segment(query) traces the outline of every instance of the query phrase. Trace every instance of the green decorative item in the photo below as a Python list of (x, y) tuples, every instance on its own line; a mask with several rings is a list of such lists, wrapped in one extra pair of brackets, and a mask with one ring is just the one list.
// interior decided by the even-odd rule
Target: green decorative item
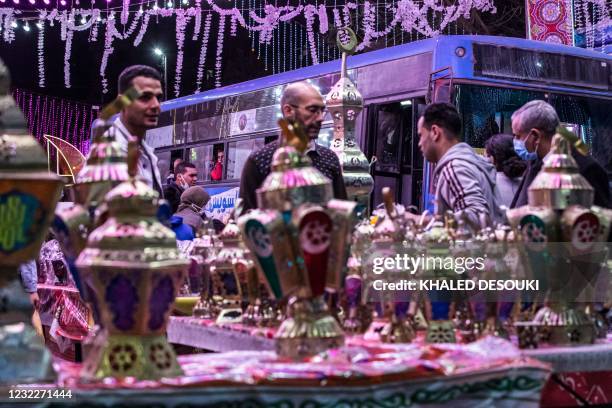
[(344, 53), (351, 55), (355, 52), (358, 44), (357, 36), (351, 28), (347, 27), (343, 27), (338, 29), (336, 40), (338, 48)]

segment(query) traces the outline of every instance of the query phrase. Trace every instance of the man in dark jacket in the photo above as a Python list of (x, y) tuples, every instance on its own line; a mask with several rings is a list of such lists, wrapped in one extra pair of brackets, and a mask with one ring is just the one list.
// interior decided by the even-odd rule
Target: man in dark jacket
[[(512, 128), (515, 139), (529, 151), (537, 153), (537, 158), (528, 162), (528, 167), (510, 207), (515, 208), (528, 204), (528, 189), (542, 167), (544, 157), (548, 154), (551, 148), (552, 139), (560, 123), (557, 113), (551, 105), (541, 100), (533, 100), (524, 105), (512, 115)], [(595, 191), (594, 204), (606, 208), (610, 208), (610, 191), (607, 173), (601, 165), (590, 156), (584, 156), (572, 148), (572, 155), (578, 166), (579, 172), (590, 184)]]
[(172, 213), (176, 212), (180, 203), (181, 194), (188, 188), (195, 185), (197, 178), (197, 169), (192, 163), (186, 162), (181, 162), (176, 166), (174, 174), (175, 174), (175, 180), (170, 183), (164, 190), (164, 197), (170, 204)]
[[(329, 149), (316, 143), (326, 110), (323, 98), (318, 90), (306, 82), (296, 82), (286, 87), (281, 98), (281, 110), (284, 118), (300, 123), (309, 136), (310, 141), (306, 154), (312, 161), (313, 166), (331, 180), (333, 189), (334, 197), (338, 199), (346, 199), (347, 195), (339, 160), (335, 153)], [(243, 212), (257, 207), (256, 192), (270, 172), (273, 154), (280, 145), (277, 140), (250, 154), (244, 165), (241, 178), (239, 195), (243, 202)]]

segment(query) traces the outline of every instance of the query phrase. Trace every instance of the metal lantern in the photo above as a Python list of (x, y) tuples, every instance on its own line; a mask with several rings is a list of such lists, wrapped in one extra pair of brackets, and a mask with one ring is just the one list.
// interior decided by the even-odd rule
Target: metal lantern
[(214, 259), (214, 256), (219, 248), (216, 244), (216, 238), (212, 230), (208, 232), (197, 237), (193, 240), (190, 255), (191, 263), (189, 273), (190, 276), (200, 276), (201, 282), (200, 297), (193, 309), (193, 316), (206, 319), (212, 319), (217, 314), (212, 299), (212, 294), (210, 270), (210, 264), (209, 260)]
[[(427, 294), (430, 298), (428, 305), (431, 309), (428, 318), (428, 322), (426, 340), (429, 343), (452, 343), (456, 342), (455, 327), (453, 323), (450, 319), (452, 314), (452, 301), (451, 296), (443, 291), (433, 291)], [(426, 256), (440, 259), (444, 259), (449, 256), (453, 241), (447, 225), (448, 219), (446, 221), (438, 214), (429, 229), (421, 233), (417, 238), (419, 244), (424, 251)], [(453, 278), (454, 272), (448, 270), (437, 268), (435, 264), (432, 268), (424, 268), (423, 272), (425, 277), (434, 278)]]
[(553, 137), (551, 151), (545, 158), (542, 169), (529, 188), (529, 205), (507, 212), (509, 223), (522, 235), (529, 265), (534, 276), (542, 281), (548, 296), (545, 304), (530, 321), (516, 323), (522, 345), (537, 346), (538, 342), (554, 344), (589, 344), (595, 340), (595, 325), (585, 308), (592, 300), (595, 283), (608, 256), (607, 248), (602, 244), (607, 241), (610, 224), (609, 211), (592, 206), (594, 191), (583, 176), (579, 174), (577, 165), (571, 154), (570, 143), (563, 135), (558, 134)]
[(41, 381), (50, 379), (50, 357), (30, 323), (32, 312), (30, 303), (20, 286), (18, 269), (19, 265), (37, 257), (42, 243), (46, 235), (63, 186), (62, 180), (56, 175), (48, 171), (47, 157), (38, 142), (29, 134), (25, 120), (10, 94), (10, 77), (6, 67), (0, 60), (0, 290), (6, 292), (1, 295), (4, 306), (0, 311), (0, 358), (3, 362), (0, 372), (0, 384), (20, 382)]
[[(242, 309), (243, 297), (248, 296), (250, 289), (252, 295), (253, 288), (248, 287), (249, 270), (254, 268), (253, 261), (249, 258), (248, 251), (241, 242), (240, 228), (231, 219), (219, 235), (222, 246), (212, 260), (210, 267), (210, 272), (214, 289), (214, 293), (222, 298), (221, 309), (217, 318), (217, 324), (228, 323), (242, 323), (243, 316)], [(251, 297), (253, 304), (256, 300)], [(256, 284), (259, 282), (250, 282)]]
[(119, 96), (110, 104), (106, 106), (92, 126), (92, 142), (86, 163), (76, 178), (75, 191), (75, 201), (87, 208), (96, 206), (102, 202), (105, 196), (111, 189), (129, 178), (125, 154), (114, 136), (120, 130), (115, 126), (113, 116), (129, 105), (140, 96), (140, 92), (135, 88), (131, 88)]
[[(179, 289), (184, 279), (188, 261), (182, 257), (178, 249), (174, 232), (157, 221), (158, 194), (143, 182), (135, 178), (138, 154), (131, 155), (129, 166), (131, 178), (113, 189), (106, 195), (105, 200), (109, 215), (105, 223), (91, 233), (86, 246), (75, 263), (92, 291), (91, 300), (100, 317), (105, 331), (100, 347), (89, 355), (84, 366), (83, 376), (97, 378), (110, 377), (121, 378), (154, 379), (181, 375), (181, 371), (172, 348), (165, 337), (167, 321)], [(130, 142), (130, 152), (138, 151), (135, 142)]]
[(373, 189), (374, 182), (370, 172), (370, 164), (365, 155), (360, 149), (355, 138), (355, 125), (357, 117), (363, 109), (363, 99), (358, 89), (348, 76), (346, 62), (348, 53), (352, 53), (356, 47), (356, 43), (342, 45), (341, 37), (346, 36), (352, 39), (356, 35), (347, 27), (338, 30), (338, 40), (343, 51), (342, 56), (341, 75), (340, 79), (331, 89), (326, 98), (326, 105), (331, 114), (334, 124), (334, 131), (333, 140), (330, 147), (337, 154), (342, 168), (342, 172), (349, 200), (357, 202), (363, 210), (368, 208), (370, 195)]
[(257, 269), (265, 279), (270, 293), (277, 299), (289, 298), (288, 317), (281, 325), (276, 334), (276, 350), (279, 355), (291, 358), (300, 358), (313, 355), (325, 350), (343, 345), (344, 335), (338, 323), (330, 313), (323, 298), (326, 287), (337, 291), (344, 279), (342, 275), (346, 262), (348, 240), (346, 236), (351, 226), (354, 209), (353, 203), (331, 200), (331, 182), (311, 165), (309, 159), (303, 154), (307, 144), (305, 135), (282, 120), (278, 122), (283, 129), (284, 143), (273, 155), (273, 171), (257, 192), (260, 209), (239, 218), (238, 222), (246, 244), (253, 255)]
[[(409, 300), (403, 299), (398, 301), (394, 297), (384, 293), (377, 301), (377, 316), (370, 325), (366, 336), (372, 338), (378, 337), (382, 341), (388, 343), (409, 343), (414, 339), (415, 333), (407, 315), (409, 307)], [(385, 212), (378, 219), (372, 234), (373, 248), (377, 256), (395, 257), (398, 252), (404, 250), (403, 244), (405, 226), (403, 217), (400, 216), (399, 207), (394, 204), (392, 190), (385, 186), (382, 191)], [(373, 284), (371, 275), (365, 274), (367, 291), (371, 290)], [(389, 280), (397, 276), (397, 270), (386, 270)]]
[(74, 193), (74, 203), (67, 207), (58, 208), (52, 227), (65, 255), (70, 267), (70, 271), (83, 298), (89, 301), (86, 287), (84, 287), (74, 264), (79, 254), (85, 247), (88, 236), (92, 229), (103, 222), (106, 215), (106, 210), (103, 204), (104, 197), (112, 188), (129, 179), (126, 156), (114, 136), (117, 129), (114, 125), (113, 116), (137, 99), (141, 93), (135, 88), (130, 88), (127, 92), (118, 96), (113, 102), (104, 108), (92, 126), (92, 144), (85, 164), (76, 177), (76, 183), (72, 186)]

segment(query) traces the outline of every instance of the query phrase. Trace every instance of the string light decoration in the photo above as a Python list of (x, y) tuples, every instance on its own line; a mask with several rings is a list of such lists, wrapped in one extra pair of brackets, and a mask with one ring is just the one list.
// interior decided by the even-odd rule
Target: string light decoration
[(90, 105), (34, 93), (20, 89), (14, 89), (13, 96), (17, 104), (24, 113), (29, 131), (40, 143), (44, 145), (43, 135), (46, 134), (58, 137), (70, 143), (79, 149), (84, 155), (88, 154), (90, 129), (92, 123), (98, 115), (98, 108)]
[[(494, 0), (458, 0), (450, 7), (442, 0), (394, 0), (382, 3), (378, 0), (336, 2), (332, 5), (309, 0), (297, 5), (277, 5), (269, 0), (230, 0), (222, 3), (211, 0), (195, 0), (194, 5), (184, 0), (168, 1), (144, 3), (140, 0), (107, 0), (105, 9), (99, 8), (93, 3), (91, 9), (49, 9), (45, 12), (4, 7), (0, 9), (0, 25), (2, 40), (5, 44), (12, 44), (18, 27), (30, 20), (39, 22), (46, 33), (38, 36), (39, 84), (44, 84), (44, 35), (52, 35), (50, 27), (59, 22), (61, 40), (65, 42), (64, 65), (64, 80), (66, 88), (71, 86), (70, 63), (72, 57), (72, 43), (82, 38), (80, 32), (88, 31), (87, 39), (91, 42), (97, 41), (100, 25), (104, 31), (104, 46), (99, 71), (103, 93), (108, 93), (107, 66), (118, 42), (130, 42), (137, 48), (151, 27), (151, 17), (155, 23), (165, 18), (173, 18), (176, 22), (177, 55), (174, 94), (179, 96), (181, 88), (184, 44), (187, 39), (184, 33), (194, 31), (189, 40), (198, 42), (201, 47), (196, 90), (201, 88), (204, 66), (200, 64), (206, 62), (207, 42), (200, 38), (202, 15), (207, 16), (213, 13), (218, 16), (219, 26), (215, 64), (215, 86), (222, 86), (220, 68), (222, 64), (225, 26), (229, 18), (229, 36), (236, 36), (239, 29), (247, 30), (251, 39), (251, 46), (255, 53), (255, 41), (259, 42), (256, 51), (266, 67), (271, 66), (274, 73), (310, 64), (324, 62), (339, 55), (335, 49), (330, 52), (326, 39), (332, 17), (333, 24), (352, 27), (362, 39), (357, 50), (367, 50), (376, 39), (393, 34), (397, 28), (413, 36), (413, 32), (425, 37), (436, 36), (461, 17), (469, 17), (473, 11), (496, 13)], [(292, 21), (306, 21), (306, 27), (293, 27)], [(281, 29), (281, 23), (289, 24), (288, 29)], [(19, 30), (19, 35), (27, 35), (27, 31)], [(291, 49), (292, 55), (280, 55)], [(289, 42), (289, 47), (281, 46)]]

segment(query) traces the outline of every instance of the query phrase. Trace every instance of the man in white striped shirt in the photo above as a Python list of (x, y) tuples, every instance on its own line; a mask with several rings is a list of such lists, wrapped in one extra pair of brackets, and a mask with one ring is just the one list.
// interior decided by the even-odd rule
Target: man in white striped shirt
[(449, 210), (455, 214), (462, 213), (465, 220), (474, 229), (479, 229), (482, 218), (489, 224), (501, 221), (502, 213), (498, 206), (500, 200), (496, 185), (496, 170), (494, 166), (481, 156), (477, 155), (467, 143), (461, 142), (461, 120), (459, 114), (453, 105), (446, 103), (435, 103), (427, 106), (418, 122), (419, 146), (425, 158), (429, 161), (436, 164), (434, 175), (436, 214), (443, 215)]

